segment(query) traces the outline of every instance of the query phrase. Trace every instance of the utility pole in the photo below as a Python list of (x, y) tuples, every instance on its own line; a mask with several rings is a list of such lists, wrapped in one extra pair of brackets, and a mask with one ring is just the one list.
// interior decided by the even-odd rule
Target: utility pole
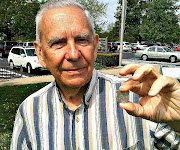
[(127, 4), (127, 0), (122, 0), (122, 7), (121, 22), (121, 29), (119, 33), (120, 41), (120, 46), (119, 61), (119, 66), (122, 66), (122, 61), (123, 47), (123, 38), (125, 26), (126, 11)]

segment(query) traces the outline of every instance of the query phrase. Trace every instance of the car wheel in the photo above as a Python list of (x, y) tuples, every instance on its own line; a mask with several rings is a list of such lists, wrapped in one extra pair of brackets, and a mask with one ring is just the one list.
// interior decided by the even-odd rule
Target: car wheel
[(30, 75), (32, 72), (32, 68), (30, 64), (28, 64), (27, 67), (27, 71)]
[(20, 66), (20, 72), (23, 72), (24, 70), (23, 66)]
[(146, 55), (142, 55), (142, 58), (145, 62), (148, 58), (148, 56)]
[(10, 69), (14, 70), (12, 69), (14, 69), (14, 65), (12, 61), (9, 62)]
[(169, 58), (171, 63), (175, 63), (177, 58), (174, 56), (172, 56)]

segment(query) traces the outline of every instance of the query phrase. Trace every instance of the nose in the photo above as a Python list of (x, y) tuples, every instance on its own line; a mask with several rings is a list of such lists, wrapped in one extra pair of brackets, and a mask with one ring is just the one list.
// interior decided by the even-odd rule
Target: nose
[(67, 44), (67, 48), (66, 55), (65, 56), (66, 60), (75, 62), (76, 61), (81, 57), (81, 54), (79, 50), (78, 50), (74, 41), (69, 42)]

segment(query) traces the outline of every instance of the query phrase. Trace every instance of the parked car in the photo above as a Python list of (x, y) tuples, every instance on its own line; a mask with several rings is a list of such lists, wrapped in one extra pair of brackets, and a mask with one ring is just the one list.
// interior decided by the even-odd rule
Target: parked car
[(148, 41), (141, 41), (142, 46), (143, 45), (147, 45), (149, 48), (149, 46), (153, 46), (155, 43), (155, 42), (151, 40), (146, 40)]
[(131, 43), (131, 47), (132, 51), (135, 51), (139, 49), (138, 46), (138, 44), (136, 43)]
[(168, 50), (168, 48), (167, 47), (159, 46), (152, 46), (147, 48), (144, 50), (135, 51), (137, 52), (134, 55), (136, 56), (134, 57), (141, 58), (145, 61), (149, 59), (164, 59), (168, 60), (172, 63), (176, 62), (176, 61), (180, 60), (180, 52), (177, 52), (176, 50), (176, 52)]
[[(131, 51), (131, 44), (128, 42), (123, 42), (123, 51), (128, 52), (126, 51)], [(119, 52), (120, 48), (120, 42), (115, 42), (117, 45), (117, 49)]]
[(180, 44), (179, 44), (176, 49), (178, 51), (180, 51)]
[(0, 41), (0, 56), (2, 57), (9, 54), (9, 52), (14, 45), (18, 45), (18, 43), (14, 41)]
[(21, 46), (26, 47), (34, 46), (34, 42), (32, 41), (28, 42), (21, 42), (17, 45)]
[(131, 43), (132, 47), (131, 45), (131, 49), (136, 51), (137, 50), (143, 50), (148, 47), (146, 46), (148, 45), (143, 45), (139, 43)]
[(112, 42), (108, 42), (108, 51), (111, 52), (115, 52), (117, 50), (117, 46), (116, 43)]
[(43, 67), (39, 62), (39, 61), (35, 52), (35, 48), (33, 47), (25, 47), (27, 48), (20, 46), (14, 46), (9, 53), (8, 59), (8, 63), (11, 69), (13, 69), (15, 67), (20, 67), (20, 71), (23, 72), (25, 68), (29, 74), (30, 73), (35, 69), (43, 69)]

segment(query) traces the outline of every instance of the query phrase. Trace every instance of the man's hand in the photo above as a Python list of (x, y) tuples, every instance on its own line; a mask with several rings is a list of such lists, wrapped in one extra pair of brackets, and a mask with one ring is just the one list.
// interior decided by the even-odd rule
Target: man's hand
[(180, 131), (180, 83), (176, 79), (169, 77), (164, 76), (159, 73), (152, 65), (145, 65), (141, 66), (137, 64), (131, 64), (122, 68), (119, 73), (120, 75), (125, 76), (129, 74), (133, 75), (131, 79), (125, 82), (121, 85), (120, 90), (125, 92), (130, 90), (135, 93), (139, 95), (139, 104), (131, 103), (132, 102), (125, 103), (121, 103), (120, 106), (126, 110), (129, 114), (147, 119), (157, 122), (164, 122), (168, 124), (172, 127), (177, 131)]

